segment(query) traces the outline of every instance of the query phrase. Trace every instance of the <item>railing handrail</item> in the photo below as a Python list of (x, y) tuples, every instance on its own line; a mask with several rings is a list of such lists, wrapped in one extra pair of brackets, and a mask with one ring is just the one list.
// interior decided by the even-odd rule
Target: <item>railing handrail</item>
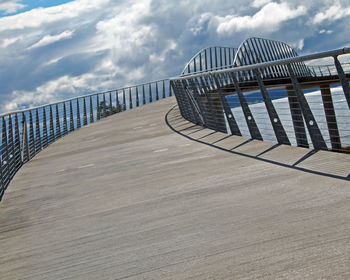
[(160, 79), (134, 85), (127, 86), (120, 88), (115, 89), (101, 92), (82, 95), (59, 101), (45, 104), (20, 110), (13, 111), (0, 114), (0, 118), (2, 118), (11, 115), (18, 114), (34, 110), (37, 110), (45, 107), (52, 106), (63, 103), (72, 101), (77, 99), (86, 98), (92, 96), (105, 94), (114, 92), (118, 91), (137, 87), (152, 84), (169, 80), (169, 78), (163, 78), (165, 79)]
[(225, 69), (213, 71), (207, 71), (197, 72), (194, 74), (190, 74), (173, 77), (169, 78), (170, 81), (181, 80), (213, 75), (218, 74), (222, 74), (236, 72), (251, 70), (273, 66), (292, 63), (301, 62), (309, 60), (313, 60), (328, 57), (334, 57), (339, 55), (350, 54), (350, 47), (345, 47), (343, 48), (337, 49), (329, 51), (322, 52), (306, 55), (273, 61), (242, 66), (229, 68), (230, 69)]

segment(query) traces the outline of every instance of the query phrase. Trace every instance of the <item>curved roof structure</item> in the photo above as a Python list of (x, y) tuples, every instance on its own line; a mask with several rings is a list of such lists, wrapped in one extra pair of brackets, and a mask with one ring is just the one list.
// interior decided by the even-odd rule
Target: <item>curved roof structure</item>
[[(284, 42), (254, 37), (252, 37), (243, 41), (238, 48), (232, 47), (225, 47), (215, 46), (202, 49), (191, 58), (182, 71), (181, 75), (186, 75), (196, 73), (212, 71), (255, 64), (259, 63), (270, 62), (288, 58), (298, 57), (297, 52), (290, 46)], [(262, 74), (263, 78), (281, 78), (288, 77), (289, 73), (286, 66), (270, 66), (272, 67), (265, 68)], [(296, 76), (300, 77), (311, 76), (311, 70), (302, 62), (292, 63), (292, 67)], [(245, 80), (254, 79), (254, 75), (252, 71), (244, 74), (240, 72), (239, 76), (241, 80)]]

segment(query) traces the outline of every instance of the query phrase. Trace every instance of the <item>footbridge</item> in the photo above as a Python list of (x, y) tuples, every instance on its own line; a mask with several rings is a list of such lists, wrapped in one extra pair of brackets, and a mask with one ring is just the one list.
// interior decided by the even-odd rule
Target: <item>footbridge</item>
[[(350, 116), (349, 66), (343, 58), (350, 52), (348, 48), (301, 56), (285, 43), (258, 38), (249, 38), (237, 48), (209, 47), (199, 52), (188, 62), (180, 76), (84, 96), (1, 115), (0, 208), (0, 279), (348, 279), (350, 275), (350, 178), (349, 174)], [(322, 64), (328, 57), (331, 64)]]

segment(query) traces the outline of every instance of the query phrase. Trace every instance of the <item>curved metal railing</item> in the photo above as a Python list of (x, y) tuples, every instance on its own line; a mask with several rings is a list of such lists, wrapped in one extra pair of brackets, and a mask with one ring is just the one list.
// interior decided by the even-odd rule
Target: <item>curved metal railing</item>
[[(302, 56), (293, 56), (270, 61), (244, 65), (226, 69), (171, 78), (171, 82), (182, 116), (193, 123), (219, 131), (260, 140), (272, 141), (277, 143), (324, 150), (330, 150), (342, 152), (347, 151), (350, 146), (350, 91), (348, 79), (350, 77), (349, 64), (340, 64), (338, 56), (350, 53), (350, 47), (337, 50)], [(302, 75), (297, 75), (298, 66), (303, 66), (304, 62), (333, 56), (335, 65), (317, 68), (312, 67)], [(315, 69), (329, 69), (328, 75)], [(284, 69), (282, 76), (279, 69)], [(241, 80), (242, 76), (250, 78)]]
[(203, 72), (218, 70), (222, 69), (226, 69), (233, 66), (233, 60), (236, 54), (237, 48), (230, 47), (212, 46), (213, 47), (208, 47), (201, 50), (193, 56), (185, 66), (180, 75), (187, 75), (192, 73)]
[[(255, 37), (251, 37), (242, 42), (237, 51), (233, 63), (235, 67), (267, 62), (296, 57), (298, 56), (297, 52), (294, 49), (284, 42), (260, 38)], [(264, 68), (261, 73), (263, 79), (269, 79), (289, 77), (289, 73), (287, 67), (283, 65), (276, 65)], [(292, 68), (297, 77), (303, 77), (312, 75), (309, 69), (303, 62), (290, 63)], [(244, 71), (244, 73), (240, 73), (239, 78), (242, 80), (247, 81), (256, 79), (253, 71)]]
[(100, 93), (85, 95), (65, 100), (28, 109), (2, 114), (0, 116), (0, 127), (1, 131), (0, 144), (0, 202), (5, 192), (5, 191), (11, 180), (22, 165), (31, 159), (42, 150), (64, 136), (82, 127), (106, 117), (161, 99), (172, 96), (172, 92), (169, 83), (169, 79), (164, 79), (141, 84), (135, 85)]

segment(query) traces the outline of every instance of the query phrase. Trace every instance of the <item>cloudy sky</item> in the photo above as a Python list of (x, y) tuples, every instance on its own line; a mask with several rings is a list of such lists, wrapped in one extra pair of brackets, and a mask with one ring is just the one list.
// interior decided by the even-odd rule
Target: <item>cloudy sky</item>
[(178, 75), (188, 60), (199, 50), (205, 47), (214, 45), (238, 47), (245, 38), (255, 36), (283, 41), (293, 46), (301, 54), (350, 46), (350, 0), (237, 0), (233, 1), (221, 0), (79, 0), (72, 1), (54, 0), (21, 1), (17, 0), (0, 0), (0, 111), (2, 112), (45, 103), (87, 93), (109, 90), (146, 81)]

